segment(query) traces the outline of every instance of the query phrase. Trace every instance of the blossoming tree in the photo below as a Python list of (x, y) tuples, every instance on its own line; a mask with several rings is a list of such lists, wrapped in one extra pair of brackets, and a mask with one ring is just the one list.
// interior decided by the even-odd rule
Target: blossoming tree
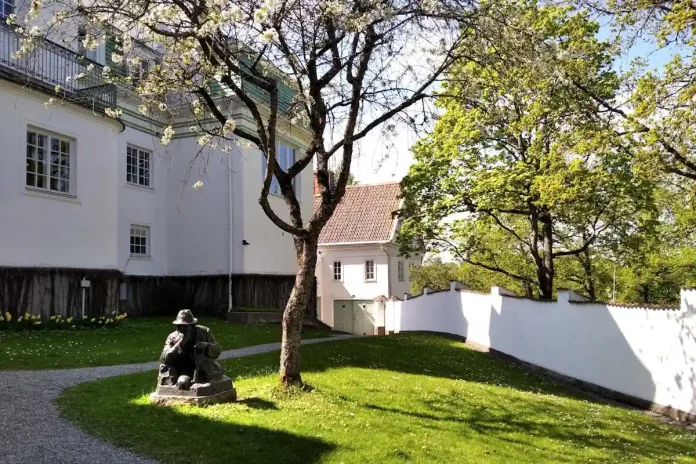
[[(114, 63), (138, 66), (142, 58), (130, 52), (141, 42), (158, 53), (157, 64), (139, 77), (134, 89), (143, 102), (138, 109), (144, 113), (166, 113), (174, 108), (186, 108), (200, 134), (199, 145), (230, 149), (233, 143), (252, 143), (264, 154), (267, 167), (259, 197), (261, 208), (277, 227), (293, 235), (298, 264), (296, 280), (284, 313), (280, 374), (283, 385), (300, 384), (300, 337), (302, 316), (309, 299), (316, 262), (319, 233), (343, 197), (357, 143), (373, 130), (392, 130), (398, 120), (408, 124), (423, 124), (427, 116), (427, 100), (440, 77), (460, 57), (457, 53), (461, 32), (483, 6), (472, 0), (178, 0), (53, 0), (42, 9), (50, 12), (50, 19), (32, 27), (43, 6), (36, 0), (26, 18), (11, 18), (20, 25), (29, 45), (31, 39), (56, 30), (76, 30), (83, 49), (93, 49), (113, 35), (119, 39), (118, 51), (111, 56)], [(309, 144), (285, 170), (276, 160), (278, 130), (299, 124), (310, 132)], [(318, 206), (312, 211), (302, 211), (292, 181), (314, 162), (319, 188)], [(229, 115), (229, 100), (215, 98), (221, 88), (244, 106), (256, 128), (252, 131), (241, 129)], [(290, 215), (286, 221), (269, 205), (268, 194), (276, 181)], [(335, 157), (341, 169), (334, 184), (329, 182), (329, 161)], [(166, 145), (176, 132), (171, 124), (163, 130), (162, 143)], [(132, 76), (120, 77), (107, 67), (106, 78), (133, 80)], [(107, 114), (119, 118), (119, 110), (107, 107)], [(406, 110), (418, 104), (418, 117)], [(289, 89), (293, 96), (290, 102), (284, 99)]]

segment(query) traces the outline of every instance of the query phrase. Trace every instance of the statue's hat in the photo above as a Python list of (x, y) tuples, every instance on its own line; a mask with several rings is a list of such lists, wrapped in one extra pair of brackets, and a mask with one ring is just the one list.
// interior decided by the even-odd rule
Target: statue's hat
[(198, 320), (193, 316), (192, 312), (188, 309), (184, 309), (179, 312), (176, 318), (173, 322), (174, 325), (194, 325), (198, 323)]

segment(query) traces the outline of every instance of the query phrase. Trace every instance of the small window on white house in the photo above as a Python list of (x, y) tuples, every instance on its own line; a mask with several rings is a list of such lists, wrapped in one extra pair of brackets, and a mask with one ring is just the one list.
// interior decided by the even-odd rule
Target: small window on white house
[(375, 275), (375, 264), (373, 260), (367, 260), (365, 263), (365, 280), (368, 281), (374, 281), (376, 280)]
[(397, 271), (398, 277), (398, 281), (403, 282), (405, 279), (405, 268), (404, 261), (400, 260), (398, 262)]
[(133, 256), (149, 256), (149, 241), (150, 229), (148, 226), (132, 225), (130, 227), (130, 254)]
[(333, 266), (333, 276), (334, 280), (339, 281), (343, 280), (342, 279), (342, 265), (341, 261), (334, 261)]
[(151, 153), (147, 151), (129, 146), (127, 148), (127, 183), (147, 187), (151, 187)]
[(7, 18), (9, 15), (14, 13), (14, 0), (0, 0), (0, 18)]
[(72, 143), (68, 138), (39, 131), (30, 128), (27, 132), (26, 155), (26, 186), (28, 187), (66, 194), (71, 194), (74, 189), (72, 183), (73, 177), (71, 153)]

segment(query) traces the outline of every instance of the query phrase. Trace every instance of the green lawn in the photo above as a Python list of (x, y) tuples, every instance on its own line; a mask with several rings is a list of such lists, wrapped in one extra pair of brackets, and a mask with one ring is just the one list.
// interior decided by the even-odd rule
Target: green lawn
[[(124, 321), (121, 326), (115, 328), (97, 329), (9, 332), (0, 330), (0, 370), (12, 370), (66, 368), (110, 365), (154, 361), (158, 359), (167, 335), (174, 330), (172, 323), (173, 317), (149, 317)], [(224, 350), (265, 343), (281, 341), (281, 325), (248, 325), (229, 323), (210, 317), (200, 317), (200, 323), (211, 328), (216, 339)], [(327, 331), (307, 330), (304, 338), (315, 338), (327, 336)]]
[(459, 463), (674, 462), (696, 462), (696, 434), (684, 428), (671, 426), (637, 411), (601, 404), (537, 376), (524, 369), (467, 348), (460, 343), (432, 335), (408, 334), (331, 342), (303, 347), (304, 379), (314, 387), (313, 392), (279, 393), (276, 387), (277, 352), (223, 362), (229, 375), (235, 379), (240, 402), (203, 408), (189, 407), (168, 408), (149, 405), (148, 394), (155, 386), (156, 374), (152, 372), (101, 380), (79, 385), (66, 391), (59, 401), (63, 416), (77, 423), (87, 432), (166, 463), (362, 463), (407, 462)]

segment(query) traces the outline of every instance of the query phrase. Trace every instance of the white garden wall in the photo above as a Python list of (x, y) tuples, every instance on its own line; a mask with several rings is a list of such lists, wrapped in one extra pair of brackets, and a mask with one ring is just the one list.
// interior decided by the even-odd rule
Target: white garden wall
[(682, 290), (680, 308), (654, 308), (613, 305), (582, 301), (582, 296), (570, 291), (559, 291), (558, 301), (546, 302), (503, 295), (506, 290), (495, 286), (488, 295), (455, 289), (449, 291), (433, 293), (401, 301), (390, 301), (385, 304), (387, 332), (430, 331), (456, 334), (470, 341), (567, 376), (646, 401), (696, 415), (696, 290)]

